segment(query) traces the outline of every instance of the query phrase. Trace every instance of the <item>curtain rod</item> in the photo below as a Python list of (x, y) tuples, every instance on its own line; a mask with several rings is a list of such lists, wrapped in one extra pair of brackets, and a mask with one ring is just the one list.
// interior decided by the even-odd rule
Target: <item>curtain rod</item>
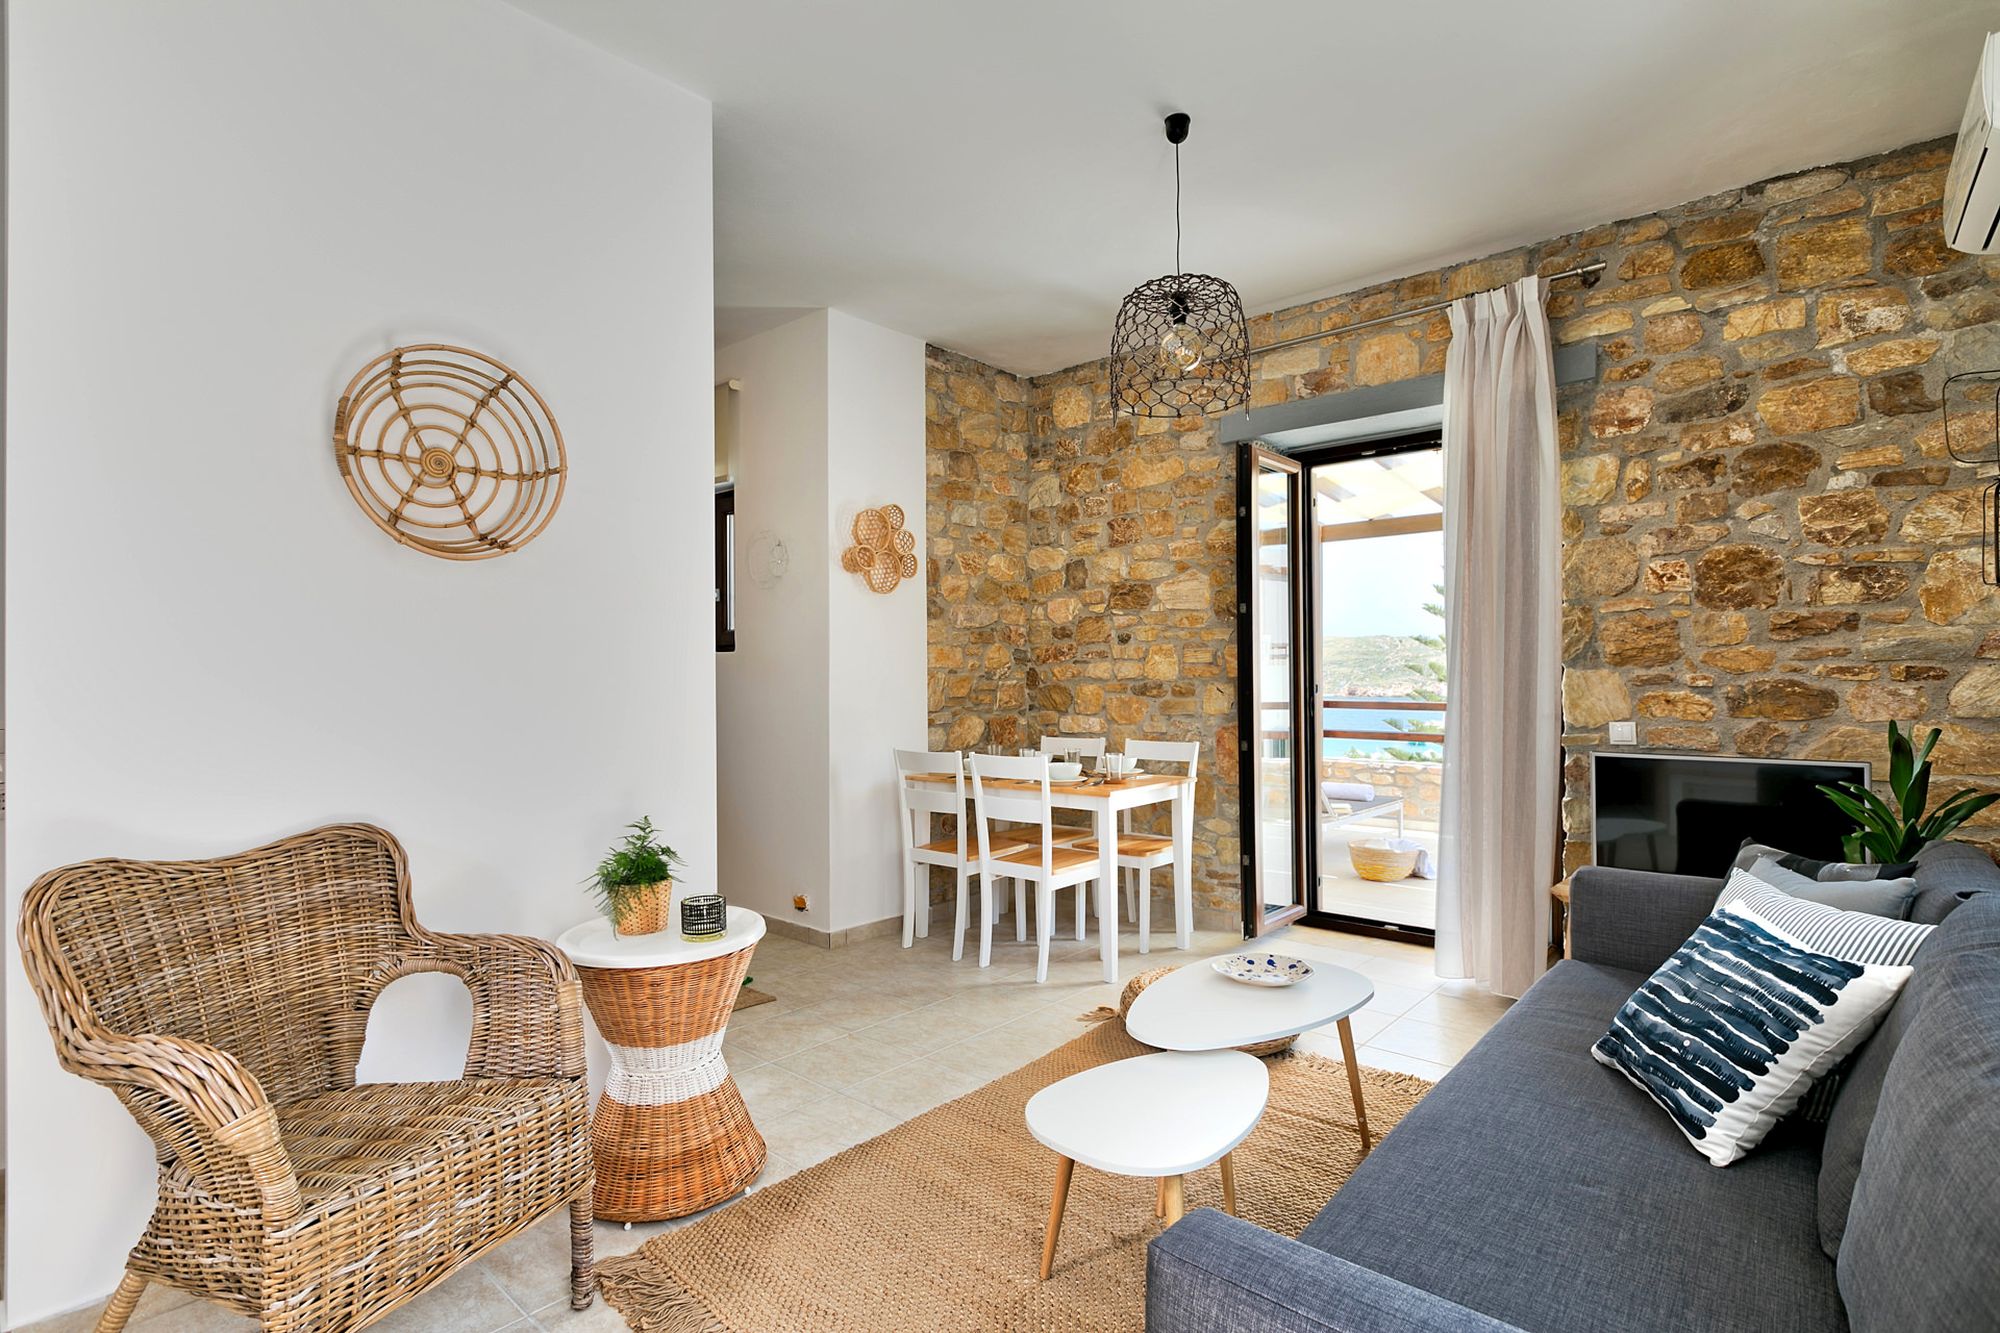
[[(1453, 301), (1440, 301), (1391, 314), (1372, 318), (1325, 331), (1306, 334), (1251, 348), (1248, 355), (1253, 356), (1322, 339), (1345, 335), (1355, 331), (1449, 309)], [(1571, 278), (1582, 278), (1584, 287), (1594, 287), (1600, 281), (1598, 276), (1606, 267), (1605, 261), (1597, 261), (1550, 275), (1545, 280), (1550, 283)]]

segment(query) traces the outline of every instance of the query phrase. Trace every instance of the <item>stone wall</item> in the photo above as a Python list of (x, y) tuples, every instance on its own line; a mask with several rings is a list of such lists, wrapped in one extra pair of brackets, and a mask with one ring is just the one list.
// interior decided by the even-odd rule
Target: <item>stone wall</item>
[(933, 346), (927, 349), (926, 378), (927, 571), (930, 746), (934, 749), (1002, 748), (1021, 744), (1030, 665), (1027, 492), (1029, 448), (1028, 384), (1020, 378)]
[(1373, 787), (1378, 797), (1401, 796), (1404, 802), (1403, 813), (1407, 825), (1414, 827), (1435, 827), (1440, 816), (1442, 764), (1390, 759), (1339, 758), (1322, 760), (1321, 777), (1325, 782), (1360, 783)]
[[(1279, 312), (1252, 322), (1253, 342), (1270, 343), (1600, 259), (1608, 268), (1595, 289), (1565, 281), (1548, 300), (1556, 339), (1596, 344), (1598, 378), (1560, 392), (1564, 501), (1565, 823), (1569, 861), (1588, 856), (1586, 749), (1605, 743), (1609, 721), (1635, 719), (1643, 748), (1773, 756), (1882, 758), (1885, 719), (1943, 726), (1940, 771), (1975, 786), (2000, 785), (2000, 663), (2000, 599), (1980, 580), (1980, 475), (1948, 458), (1937, 406), (1947, 374), (2000, 367), (2000, 265), (1947, 250), (1936, 225), (1949, 140), (1747, 186), (1660, 212)], [(932, 744), (1028, 743), (1043, 732), (1201, 738), (1205, 745), (1195, 856), (1197, 901), (1215, 921), (1239, 912), (1235, 741), (1233, 457), (1206, 420), (1113, 420), (1102, 361), (1026, 381), (934, 349), (930, 372)], [(1436, 312), (1256, 358), (1253, 406), (1435, 374), (1442, 370), (1449, 322)], [(2000, 812), (1974, 834), (2000, 838)]]

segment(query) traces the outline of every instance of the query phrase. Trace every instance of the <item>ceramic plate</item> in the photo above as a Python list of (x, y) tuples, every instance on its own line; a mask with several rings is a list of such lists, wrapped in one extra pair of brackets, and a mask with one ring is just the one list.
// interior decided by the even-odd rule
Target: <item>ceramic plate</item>
[(1251, 953), (1215, 958), (1211, 965), (1215, 971), (1232, 980), (1252, 985), (1278, 987), (1293, 985), (1312, 975), (1313, 969), (1303, 960), (1285, 955), (1268, 953)]

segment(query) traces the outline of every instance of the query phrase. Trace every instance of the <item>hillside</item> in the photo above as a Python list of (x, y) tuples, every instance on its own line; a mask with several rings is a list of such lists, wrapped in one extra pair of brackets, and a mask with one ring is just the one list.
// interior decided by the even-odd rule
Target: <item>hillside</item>
[(1364, 697), (1409, 698), (1419, 689), (1441, 689), (1441, 683), (1429, 669), (1433, 664), (1442, 667), (1443, 652), (1409, 636), (1371, 635), (1327, 638), (1323, 643), (1324, 685), (1329, 696), (1347, 695)]

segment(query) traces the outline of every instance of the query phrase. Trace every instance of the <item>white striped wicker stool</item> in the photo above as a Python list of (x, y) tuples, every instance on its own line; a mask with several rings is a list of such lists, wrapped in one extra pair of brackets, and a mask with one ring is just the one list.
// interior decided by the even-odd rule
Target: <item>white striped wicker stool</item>
[(695, 1213), (737, 1193), (762, 1169), (767, 1150), (728, 1071), (721, 1049), (732, 1006), (766, 924), (760, 914), (731, 905), (724, 937), (695, 944), (681, 940), (677, 926), (648, 936), (619, 936), (600, 918), (565, 931), (557, 944), (576, 966), (587, 1005), (609, 1049), (611, 1066), (592, 1130), (596, 1218), (617, 1221), (661, 1220)]

